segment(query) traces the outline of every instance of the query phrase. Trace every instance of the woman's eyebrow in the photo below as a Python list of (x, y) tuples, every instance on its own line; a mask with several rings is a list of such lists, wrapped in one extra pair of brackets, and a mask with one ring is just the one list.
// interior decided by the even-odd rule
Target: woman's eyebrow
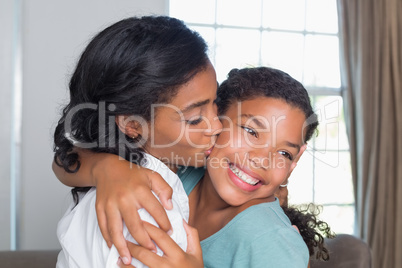
[(197, 108), (205, 105), (209, 103), (211, 101), (208, 99), (206, 100), (205, 100), (193, 103), (187, 106), (180, 111), (183, 113), (185, 113), (195, 108)]
[(240, 117), (243, 117), (249, 120), (250, 120), (256, 124), (259, 128), (263, 128), (265, 129), (267, 128), (265, 124), (265, 123), (260, 120), (255, 116), (251, 114), (241, 114)]

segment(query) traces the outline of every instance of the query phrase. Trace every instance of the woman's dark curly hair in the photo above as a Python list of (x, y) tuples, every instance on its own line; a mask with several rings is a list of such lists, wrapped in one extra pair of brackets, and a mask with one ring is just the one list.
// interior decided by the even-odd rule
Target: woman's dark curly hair
[(320, 212), (319, 207), (311, 203), (305, 206), (295, 207), (282, 207), (285, 213), (288, 217), (293, 225), (297, 226), (301, 235), (309, 250), (310, 256), (314, 256), (318, 260), (322, 260), (326, 261), (329, 260), (329, 254), (328, 250), (325, 246), (324, 241), (324, 237), (333, 238), (336, 236), (331, 230), (328, 224), (317, 217)]
[(221, 115), (225, 114), (230, 105), (237, 101), (242, 101), (254, 99), (260, 97), (266, 97), (284, 100), (288, 104), (299, 109), (304, 112), (306, 118), (305, 125), (307, 129), (304, 139), (304, 143), (308, 141), (316, 130), (318, 126), (317, 116), (314, 112), (307, 92), (302, 84), (283, 71), (267, 67), (254, 67), (256, 68), (232, 69), (229, 73), (227, 79), (223, 82), (218, 89), (217, 96), (218, 113)]
[[(128, 160), (139, 164), (143, 158), (142, 150), (138, 144), (142, 137), (133, 138), (125, 136), (119, 129), (115, 122), (116, 115), (138, 116), (148, 122), (151, 118), (151, 104), (166, 103), (177, 93), (178, 88), (186, 83), (199, 72), (207, 68), (209, 62), (207, 54), (207, 46), (203, 38), (197, 33), (187, 28), (183, 22), (173, 18), (162, 16), (147, 16), (138, 18), (134, 17), (122, 20), (108, 27), (96, 35), (87, 46), (81, 56), (69, 83), (70, 100), (63, 110), (54, 133), (54, 162), (72, 174), (80, 168), (79, 158), (73, 147), (85, 148), (95, 152), (103, 152), (117, 154)], [(88, 191), (88, 187), (72, 189), (73, 197), (77, 203), (78, 199), (77, 191)]]

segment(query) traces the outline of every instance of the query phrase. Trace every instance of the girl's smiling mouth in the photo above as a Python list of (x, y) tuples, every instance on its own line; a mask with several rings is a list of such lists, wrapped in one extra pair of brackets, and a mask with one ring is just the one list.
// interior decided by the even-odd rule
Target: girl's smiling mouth
[(239, 167), (232, 163), (229, 163), (228, 174), (229, 172), (229, 177), (236, 186), (245, 191), (249, 192), (257, 190), (258, 188), (262, 186), (262, 181), (254, 176), (251, 175), (250, 172), (246, 172), (244, 169), (240, 169)]

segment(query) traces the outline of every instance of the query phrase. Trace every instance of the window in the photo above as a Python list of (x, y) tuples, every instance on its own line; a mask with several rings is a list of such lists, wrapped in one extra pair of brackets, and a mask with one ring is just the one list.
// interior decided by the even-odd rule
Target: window
[(324, 206), (320, 217), (329, 223), (333, 230), (338, 233), (353, 233), (354, 219), (354, 202), (349, 149), (344, 120), (342, 98), (340, 94), (340, 80), (337, 13), (335, 0), (201, 0), (196, 1), (170, 0), (170, 15), (183, 20), (191, 28), (199, 32), (208, 43), (210, 58), (216, 69), (219, 82), (223, 81), (230, 69), (251, 66), (269, 66), (283, 70), (304, 84), (310, 93), (311, 99), (320, 120), (319, 135), (311, 140), (307, 150), (302, 157), (289, 182), (289, 204), (297, 204), (313, 202)]

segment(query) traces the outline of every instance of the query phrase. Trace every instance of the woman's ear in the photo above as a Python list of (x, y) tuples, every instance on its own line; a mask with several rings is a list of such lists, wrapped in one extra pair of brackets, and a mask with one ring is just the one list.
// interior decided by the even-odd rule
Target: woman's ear
[(140, 135), (142, 135), (142, 130), (141, 125), (138, 121), (134, 120), (132, 116), (123, 115), (120, 115), (116, 116), (115, 121), (120, 130), (121, 131), (128, 136), (134, 139), (138, 137)]

